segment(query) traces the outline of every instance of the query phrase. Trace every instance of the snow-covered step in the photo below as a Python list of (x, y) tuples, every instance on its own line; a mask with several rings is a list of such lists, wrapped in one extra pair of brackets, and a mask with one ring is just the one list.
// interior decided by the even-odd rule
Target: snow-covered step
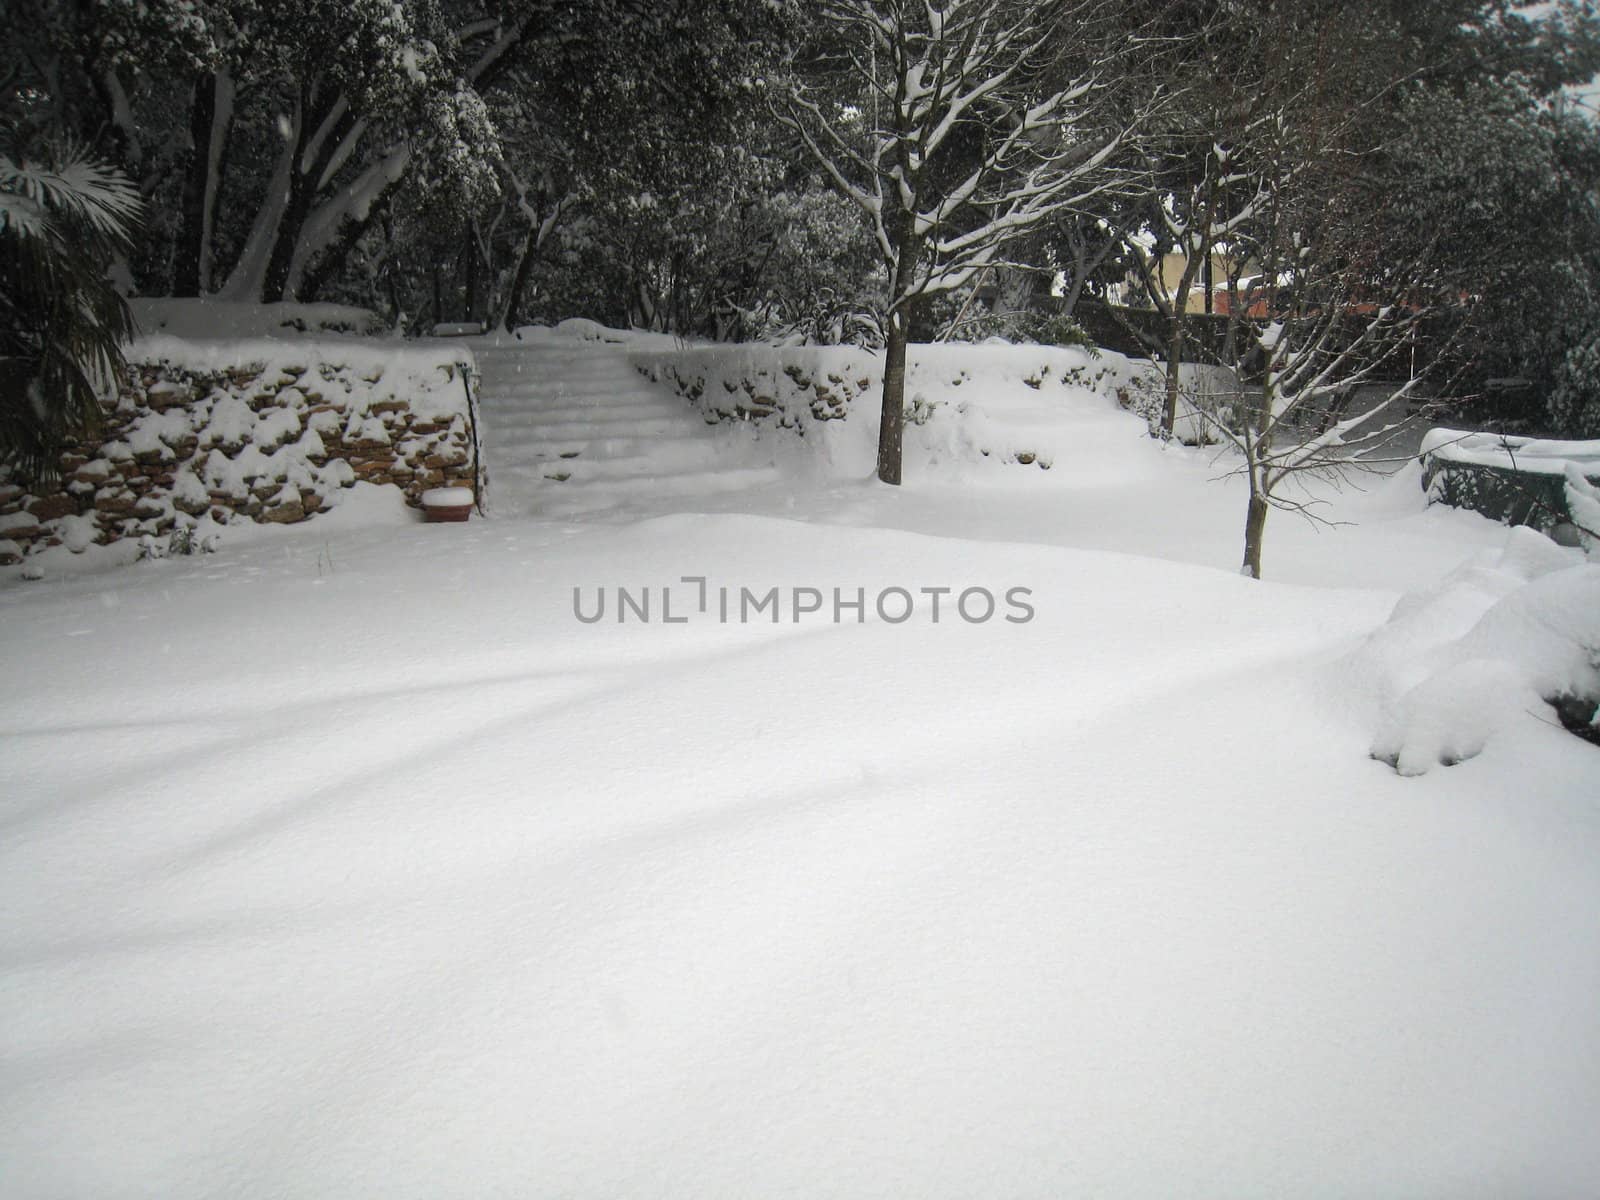
[(640, 508), (656, 497), (686, 498), (771, 485), (779, 478), (768, 451), (758, 446), (746, 430), (708, 424), (699, 412), (671, 390), (646, 379), (630, 362), (624, 345), (547, 340), (520, 344), (486, 341), (473, 345), (479, 367), (484, 450), (491, 481), (490, 505), (497, 513), (578, 513), (622, 506)]
[(510, 402), (500, 411), (508, 425), (559, 425), (569, 423), (580, 423), (586, 426), (623, 424), (646, 420), (669, 421), (675, 425), (690, 427), (703, 422), (696, 414), (671, 408), (621, 403), (581, 407), (563, 404), (539, 405), (537, 398), (519, 398), (520, 408)]
[(655, 495), (678, 497), (694, 494), (709, 495), (775, 484), (782, 478), (777, 467), (757, 467), (731, 468), (648, 477), (635, 475), (588, 481), (576, 474), (566, 481), (558, 482), (545, 478), (540, 485), (546, 489), (540, 493), (540, 505), (562, 505), (567, 499), (574, 502), (571, 507), (582, 510), (591, 510), (601, 506), (592, 502), (595, 493), (602, 493), (607, 500)]
[(715, 446), (694, 447), (678, 444), (653, 452), (639, 452), (611, 457), (582, 455), (573, 459), (557, 459), (563, 469), (584, 480), (659, 479), (668, 475), (714, 469), (724, 458)]
[[(502, 451), (530, 455), (539, 459), (583, 457), (587, 461), (618, 461), (634, 463), (647, 459), (659, 465), (670, 457), (674, 460), (693, 458), (697, 461), (716, 456), (703, 454), (697, 444), (683, 439), (619, 438), (598, 438), (558, 440), (509, 438), (502, 441)], [(682, 450), (666, 450), (672, 446), (682, 447)]]
[[(528, 377), (514, 376), (498, 382), (498, 388), (506, 393), (542, 397), (558, 396), (571, 398), (575, 402), (593, 401), (608, 402), (618, 393), (633, 394), (638, 383), (647, 381), (643, 377), (623, 376), (577, 385), (557, 379), (536, 380)], [(484, 377), (492, 382), (497, 382), (490, 376)]]
[(676, 493), (694, 490), (713, 492), (737, 490), (777, 481), (781, 476), (776, 467), (759, 467), (729, 468), (651, 479), (637, 476), (610, 482), (608, 486), (628, 490), (648, 491), (660, 487)]
[(675, 417), (648, 416), (633, 418), (598, 418), (591, 422), (570, 419), (556, 420), (533, 419), (518, 421), (507, 421), (495, 427), (494, 436), (502, 442), (518, 441), (529, 437), (549, 442), (590, 440), (597, 436), (607, 439), (618, 437), (652, 438), (680, 435), (684, 428), (683, 423)]

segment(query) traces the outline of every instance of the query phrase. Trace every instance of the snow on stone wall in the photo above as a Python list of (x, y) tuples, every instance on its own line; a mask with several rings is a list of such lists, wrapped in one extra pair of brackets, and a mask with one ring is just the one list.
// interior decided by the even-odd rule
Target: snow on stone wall
[[(935, 443), (958, 459), (979, 457), (1049, 469), (1072, 425), (1062, 419), (1074, 403), (1115, 401), (1126, 409), (1140, 366), (1110, 351), (1094, 356), (1080, 349), (1032, 345), (949, 345), (915, 345), (909, 356), (906, 395), (907, 419), (919, 440)], [(779, 347), (763, 345), (722, 345), (668, 350), (637, 350), (631, 358), (645, 377), (672, 387), (699, 410), (708, 423), (748, 422), (807, 435), (830, 423), (877, 424), (884, 354), (853, 347)]]
[(247, 521), (294, 524), (334, 507), (357, 480), (398, 486), (413, 506), (430, 486), (479, 483), (469, 386), (472, 357), (463, 347), (431, 349), (341, 342), (245, 340), (198, 342), (157, 335), (134, 342), (128, 354), (129, 369), (97, 435), (72, 443), (62, 457), (58, 481), (28, 486), (0, 473), (0, 562), (13, 562), (31, 551), (62, 544), (75, 551), (128, 538), (168, 535), (177, 528)]

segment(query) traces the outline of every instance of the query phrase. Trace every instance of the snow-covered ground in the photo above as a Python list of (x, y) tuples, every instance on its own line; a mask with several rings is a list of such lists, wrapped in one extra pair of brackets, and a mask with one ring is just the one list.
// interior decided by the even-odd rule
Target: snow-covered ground
[[(1456, 665), (1497, 598), (1574, 568), (1508, 541), (1507, 531), (1469, 513), (1424, 508), (1414, 473), (1334, 497), (1332, 530), (1274, 515), (1260, 584), (1236, 576), (1244, 499), (1208, 450), (1158, 448), (1129, 415), (1084, 405), (1074, 451), (1047, 471), (985, 463), (920, 466), (898, 491), (867, 483), (871, 439), (842, 429), (800, 446), (760, 436), (729, 457), (756, 485), (656, 493), (638, 485), (498, 495), (495, 519), (427, 527), (366, 493), (297, 531), (249, 531), (215, 554), (0, 583), (0, 1195), (24, 1197), (945, 1196), (1585, 1196), (1600, 1176), (1600, 754), (1530, 706), (1507, 715), (1470, 760), (1408, 778), (1369, 756), (1395, 717), (1393, 686)], [(719, 596), (777, 587), (781, 619), (718, 620)], [(967, 621), (951, 607), (966, 588), (998, 597), (989, 621)], [(617, 587), (651, 600), (650, 621), (617, 619)], [(868, 607), (834, 622), (834, 589)]]

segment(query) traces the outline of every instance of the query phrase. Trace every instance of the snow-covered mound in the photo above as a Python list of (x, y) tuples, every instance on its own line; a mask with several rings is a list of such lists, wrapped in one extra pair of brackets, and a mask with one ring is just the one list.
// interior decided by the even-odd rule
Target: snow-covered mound
[(1479, 555), (1430, 589), (1403, 597), (1388, 621), (1361, 650), (1357, 659), (1388, 696), (1371, 753), (1406, 775), (1422, 774), (1439, 764), (1453, 764), (1481, 753), (1490, 740), (1521, 721), (1556, 721), (1554, 704), (1600, 728), (1600, 565), (1585, 563), (1536, 532), (1516, 527), (1502, 550)]

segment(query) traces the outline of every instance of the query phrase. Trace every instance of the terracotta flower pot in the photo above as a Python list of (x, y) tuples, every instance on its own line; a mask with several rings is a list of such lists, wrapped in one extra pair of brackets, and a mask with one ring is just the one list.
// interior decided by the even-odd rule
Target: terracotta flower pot
[(474, 504), (474, 493), (469, 487), (441, 487), (425, 491), (420, 498), (427, 522), (464, 522), (468, 520)]

